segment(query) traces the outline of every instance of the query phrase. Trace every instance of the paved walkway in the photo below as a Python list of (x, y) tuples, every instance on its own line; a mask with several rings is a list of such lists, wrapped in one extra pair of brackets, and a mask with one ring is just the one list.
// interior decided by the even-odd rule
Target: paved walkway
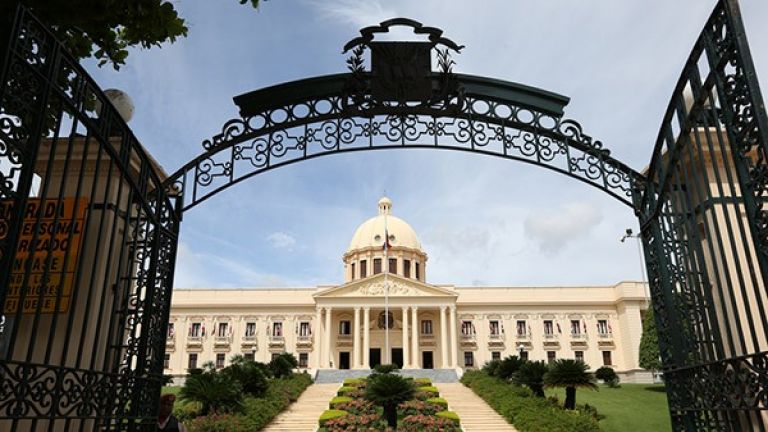
[(280, 414), (263, 430), (271, 432), (300, 432), (315, 432), (318, 427), (318, 420), (321, 413), (326, 410), (331, 399), (336, 393), (339, 387), (338, 383), (331, 384), (313, 384), (304, 391), (297, 401), (288, 407), (285, 411)]
[(516, 432), (516, 429), (488, 405), (485, 401), (475, 394), (472, 390), (460, 383), (448, 383), (440, 384), (438, 383), (434, 385), (438, 388), (441, 397), (445, 398), (449, 405), (449, 410), (456, 412), (459, 416), (464, 431), (469, 432), (482, 432), (486, 431), (491, 432)]

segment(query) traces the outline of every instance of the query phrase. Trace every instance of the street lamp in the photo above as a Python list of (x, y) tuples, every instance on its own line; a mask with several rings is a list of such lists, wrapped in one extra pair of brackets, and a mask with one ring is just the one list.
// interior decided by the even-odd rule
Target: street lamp
[(518, 343), (516, 347), (519, 353), (519, 358), (522, 359), (523, 359), (525, 351), (525, 345), (521, 343)]
[(642, 252), (642, 238), (640, 234), (634, 234), (632, 228), (627, 228), (622, 236), (619, 241), (623, 243), (629, 238), (633, 238), (637, 240), (637, 247), (639, 259), (640, 264), (641, 268), (640, 272), (645, 296), (649, 297), (646, 287), (647, 286), (645, 278), (646, 270), (643, 253)]

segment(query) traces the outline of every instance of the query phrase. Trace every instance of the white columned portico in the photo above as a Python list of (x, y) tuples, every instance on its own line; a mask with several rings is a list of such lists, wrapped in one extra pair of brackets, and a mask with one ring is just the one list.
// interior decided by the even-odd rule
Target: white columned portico
[(322, 308), (317, 306), (316, 311), (315, 325), (314, 334), (315, 336), (314, 341), (317, 352), (316, 362), (316, 366), (318, 369), (324, 367), (323, 356), (322, 325)]
[(331, 324), (332, 311), (332, 307), (326, 307), (325, 310), (326, 315), (325, 318), (325, 330), (324, 328), (325, 336), (325, 344), (326, 350), (324, 354), (323, 364), (324, 364), (326, 368), (330, 368), (330, 360), (332, 355), (331, 342), (331, 330), (332, 322)]
[(356, 306), (354, 309), (354, 317), (353, 338), (353, 342), (352, 369), (358, 369), (360, 366), (360, 306)]
[(441, 348), (441, 368), (449, 368), (448, 348), (447, 344), (448, 342), (448, 338), (446, 322), (446, 318), (447, 306), (440, 306), (440, 332), (441, 342), (440, 340)]
[(408, 307), (402, 307), (402, 339), (403, 361), (403, 369), (410, 368), (409, 352), (408, 339)]
[(364, 307), (363, 337), (364, 342), (363, 345), (363, 363), (362, 367), (365, 369), (370, 369), (370, 331), (369, 327), (370, 323), (370, 307)]
[(455, 368), (458, 367), (458, 344), (456, 324), (456, 306), (451, 304), (450, 309), (450, 324), (451, 346), (451, 367)]
[(412, 317), (411, 321), (412, 325), (412, 359), (411, 366), (416, 369), (421, 368), (421, 362), (419, 356), (419, 336), (418, 307), (414, 306), (411, 309), (412, 313)]

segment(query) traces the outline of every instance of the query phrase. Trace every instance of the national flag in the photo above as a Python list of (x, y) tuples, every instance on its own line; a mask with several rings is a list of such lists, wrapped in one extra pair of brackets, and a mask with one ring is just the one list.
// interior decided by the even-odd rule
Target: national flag
[(562, 334), (561, 328), (559, 323), (560, 322), (556, 323), (558, 333), (561, 334)]
[(583, 321), (583, 326), (585, 335), (587, 332), (587, 328), (586, 321)]
[(612, 333), (612, 329), (610, 323), (607, 323), (608, 331), (610, 333)]
[(203, 323), (201, 327), (201, 336), (204, 337), (205, 337), (205, 324)]
[(382, 248), (385, 252), (389, 250), (391, 248), (391, 244), (389, 243), (389, 239), (388, 230), (385, 229), (385, 239)]
[(530, 324), (528, 326), (528, 335), (531, 335), (532, 334), (532, 330)]

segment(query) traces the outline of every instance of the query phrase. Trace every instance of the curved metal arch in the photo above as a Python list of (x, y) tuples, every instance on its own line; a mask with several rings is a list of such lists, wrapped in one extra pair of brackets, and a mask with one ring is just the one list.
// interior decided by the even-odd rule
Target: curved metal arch
[[(567, 97), (515, 83), (455, 73), (459, 94), (441, 102), (418, 103), (385, 102), (373, 104), (355, 104), (347, 89), (353, 73), (316, 77), (272, 86), (235, 97), (241, 117), (227, 121), (220, 133), (203, 142), (204, 152), (170, 176), (165, 185), (183, 196), (182, 212), (188, 210), (221, 191), (257, 174), (282, 166), (326, 155), (357, 151), (403, 148), (427, 148), (463, 151), (506, 158), (541, 166), (564, 174), (598, 188), (632, 208), (645, 177), (612, 157), (599, 141), (584, 133), (577, 122), (563, 118), (563, 108), (570, 101)], [(435, 72), (431, 77), (436, 88), (443, 76)]]

